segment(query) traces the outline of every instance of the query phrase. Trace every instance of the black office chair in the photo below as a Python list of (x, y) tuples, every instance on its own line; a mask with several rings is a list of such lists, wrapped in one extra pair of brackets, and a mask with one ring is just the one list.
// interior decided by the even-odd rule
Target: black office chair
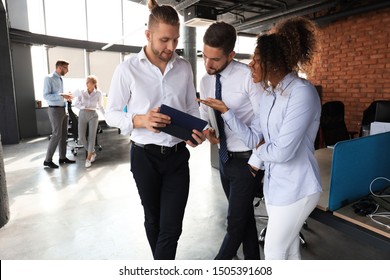
[(68, 143), (71, 148), (71, 152), (75, 155), (77, 155), (78, 150), (84, 147), (82, 146), (84, 145), (79, 144), (78, 137), (78, 116), (73, 112), (72, 107), (72, 103), (71, 101), (67, 101), (67, 109), (69, 117), (68, 126)]
[[(265, 227), (260, 231), (259, 235), (258, 240), (260, 244), (263, 244), (265, 240), (265, 238), (267, 227)], [(306, 239), (305, 238), (301, 231), (299, 234), (300, 243), (302, 247), (306, 247), (307, 245)], [(255, 208), (259, 207), (262, 201), (263, 203), (264, 199), (263, 197), (261, 198), (257, 198), (258, 200), (254, 205)], [(269, 216), (265, 215), (255, 215), (255, 219), (256, 218), (267, 220)], [(304, 229), (308, 228), (307, 220), (306, 222), (305, 220), (303, 227)]]
[[(260, 206), (262, 202), (264, 202), (263, 188), (263, 184), (262, 183), (256, 191), (255, 196), (255, 200), (257, 200), (254, 204), (254, 208), (256, 208)], [(264, 243), (267, 227), (265, 227), (260, 231), (259, 235), (258, 240), (260, 244)], [(300, 242), (302, 247), (308, 246), (304, 236), (301, 231), (299, 234)], [(263, 220), (268, 220), (268, 215), (255, 214), (255, 218)], [(308, 226), (306, 220), (302, 228), (307, 228)], [(264, 177), (264, 172), (263, 175)]]
[(344, 118), (345, 109), (344, 108), (344, 104), (340, 101), (331, 101), (323, 104), (322, 107), (322, 111), (320, 123), (320, 127), (322, 131), (323, 139), (326, 146), (331, 146), (336, 144), (337, 142), (354, 138), (354, 135), (358, 135), (358, 131), (348, 131)]

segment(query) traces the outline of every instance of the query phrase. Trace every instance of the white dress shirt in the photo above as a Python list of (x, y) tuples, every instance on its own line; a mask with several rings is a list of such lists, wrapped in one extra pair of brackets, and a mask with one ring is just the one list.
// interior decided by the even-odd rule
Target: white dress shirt
[(109, 92), (105, 116), (107, 124), (121, 129), (121, 133), (126, 135), (131, 134), (131, 139), (137, 143), (162, 145), (170, 147), (182, 141), (181, 139), (169, 135), (163, 132), (157, 133), (151, 131), (145, 128), (133, 128), (133, 119), (136, 114), (145, 114), (152, 109), (165, 104), (174, 108), (195, 116), (199, 117), (199, 108), (196, 98), (196, 93), (193, 81), (193, 74), (191, 66), (186, 60), (180, 57), (175, 53), (167, 65), (164, 74), (161, 73), (160, 69), (149, 61), (145, 54), (144, 48), (136, 55), (134, 55), (125, 61), (118, 65), (113, 75)]
[(75, 102), (74, 106), (79, 109), (94, 110), (99, 109), (102, 114), (104, 115), (105, 113), (103, 105), (103, 99), (102, 94), (100, 90), (94, 90), (89, 94), (87, 89), (81, 89), (83, 90), (78, 90), (73, 93), (75, 97)]
[(268, 204), (275, 205), (288, 205), (302, 198), (321, 191), (319, 166), (314, 156), (314, 142), (318, 131), (321, 112), (321, 104), (316, 88), (306, 80), (300, 78), (294, 73), (290, 73), (280, 82), (274, 90), (268, 88), (266, 93), (262, 94), (259, 113), (249, 128), (241, 122), (230, 110), (223, 115), (224, 119), (234, 131), (238, 131), (240, 136), (249, 146), (255, 144), (264, 137), (265, 143), (258, 148), (250, 158), (249, 163), (254, 166), (260, 167), (263, 162), (265, 171), (264, 184), (264, 194)]
[[(245, 124), (249, 126), (255, 115), (259, 110), (260, 95), (263, 90), (260, 86), (260, 84), (253, 83), (250, 70), (248, 66), (233, 59), (226, 68), (221, 72), (222, 100), (231, 111)], [(238, 136), (238, 135), (228, 128), (225, 122), (225, 132), (228, 151), (235, 152), (241, 152), (251, 150), (256, 146), (248, 147)], [(203, 100), (208, 97), (215, 98), (215, 91), (216, 75), (210, 75), (206, 73), (202, 78), (200, 84), (200, 96)], [(208, 106), (201, 104), (200, 108), (201, 118), (207, 121), (210, 119), (208, 113)]]

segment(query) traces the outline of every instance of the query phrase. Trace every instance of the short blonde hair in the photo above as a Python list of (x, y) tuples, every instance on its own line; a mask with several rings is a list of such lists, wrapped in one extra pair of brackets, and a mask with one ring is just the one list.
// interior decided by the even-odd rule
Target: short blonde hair
[(87, 81), (91, 81), (94, 85), (95, 90), (96, 89), (98, 88), (98, 84), (97, 77), (94, 75), (90, 75), (88, 76), (87, 77)]

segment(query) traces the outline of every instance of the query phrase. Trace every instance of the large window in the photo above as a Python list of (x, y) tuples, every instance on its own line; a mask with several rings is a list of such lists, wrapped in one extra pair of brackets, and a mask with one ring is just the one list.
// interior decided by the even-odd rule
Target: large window
[[(12, 16), (11, 27), (29, 31), (34, 33), (65, 38), (112, 44), (120, 44), (134, 46), (142, 46), (146, 44), (145, 33), (149, 12), (146, 4), (139, 4), (126, 0), (36, 0), (13, 0), (9, 2), (10, 13), (19, 14), (23, 8), (28, 15), (28, 22), (24, 17)], [(69, 48), (54, 46), (33, 46), (31, 49), (34, 80), (34, 87), (36, 99), (44, 101), (42, 105), (46, 105), (42, 96), (44, 76), (54, 71), (56, 60), (61, 58), (70, 61), (69, 72), (64, 78), (64, 86), (66, 91), (72, 91), (81, 87), (85, 87), (85, 77), (91, 73), (98, 77), (99, 87), (103, 92), (108, 94), (111, 78), (115, 67), (130, 54), (124, 54), (112, 52), (108, 49), (104, 51), (91, 51), (83, 49)], [(255, 38), (238, 37), (235, 52), (240, 53), (253, 53), (255, 42)], [(201, 52), (203, 48), (203, 35), (207, 27), (196, 28), (196, 49)], [(198, 58), (197, 67), (197, 86), (205, 71), (202, 58)], [(181, 37), (177, 48), (183, 48), (185, 38), (182, 23)]]
[(98, 79), (98, 85), (101, 91), (108, 94), (112, 76), (114, 71), (116, 67), (121, 61), (121, 53), (109, 52), (96, 51), (90, 53), (89, 56), (90, 74), (96, 75)]
[[(101, 42), (105, 42), (109, 43), (117, 40), (123, 36), (122, 19), (122, 0), (86, 0), (86, 15), (83, 16), (84, 22), (87, 17), (87, 37), (82, 38), (90, 41)], [(123, 1), (123, 4), (128, 3), (131, 1)], [(76, 0), (83, 3), (85, 1)], [(128, 16), (132, 16), (131, 11)], [(131, 4), (136, 5), (135, 3), (131, 2)], [(124, 42), (117, 42), (121, 44)]]
[(84, 40), (87, 38), (86, 15), (86, 6), (83, 0), (65, 0), (67, 1), (59, 0), (45, 0), (44, 3), (44, 10), (46, 22), (45, 29), (46, 27), (46, 35), (49, 35), (67, 38), (77, 39)]

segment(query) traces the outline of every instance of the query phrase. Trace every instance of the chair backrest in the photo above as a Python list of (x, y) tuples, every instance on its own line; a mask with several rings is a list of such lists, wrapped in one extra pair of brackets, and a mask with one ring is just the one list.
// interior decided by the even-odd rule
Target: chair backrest
[(350, 136), (347, 129), (344, 118), (344, 104), (340, 101), (331, 101), (323, 104), (322, 107), (322, 112), (321, 116), (320, 125), (322, 130), (324, 141), (327, 146), (331, 145), (335, 145), (337, 142), (350, 139)]
[(72, 102), (68, 101), (67, 110), (68, 108), (68, 113), (70, 120), (70, 126), (69, 131), (72, 135), (73, 139), (77, 140), (78, 138), (78, 116), (73, 112), (72, 107)]

